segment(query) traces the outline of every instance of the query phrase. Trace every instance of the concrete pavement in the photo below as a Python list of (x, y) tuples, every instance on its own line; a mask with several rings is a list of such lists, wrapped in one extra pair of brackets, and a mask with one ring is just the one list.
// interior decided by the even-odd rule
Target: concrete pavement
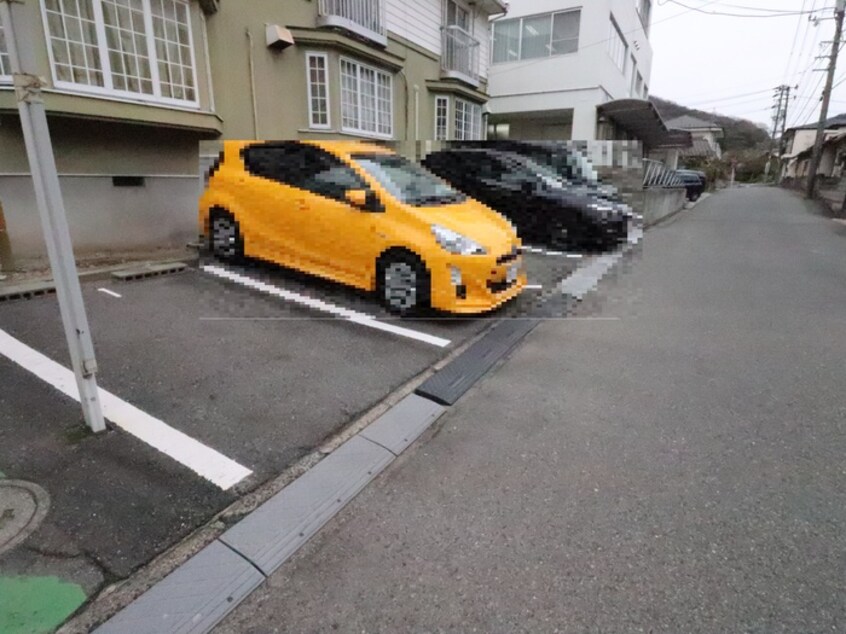
[(844, 570), (846, 503), (846, 407), (842, 392), (846, 338), (841, 336), (846, 305), (846, 228), (817, 215), (814, 207), (788, 192), (765, 187), (723, 192), (649, 232), (641, 261), (617, 284), (601, 307), (585, 305), (574, 320), (550, 320), (539, 326), (509, 360), (450, 409), (416, 451), (407, 452), (218, 627), (217, 632), (415, 631), (480, 632), (684, 631), (819, 632), (846, 629), (846, 576)]

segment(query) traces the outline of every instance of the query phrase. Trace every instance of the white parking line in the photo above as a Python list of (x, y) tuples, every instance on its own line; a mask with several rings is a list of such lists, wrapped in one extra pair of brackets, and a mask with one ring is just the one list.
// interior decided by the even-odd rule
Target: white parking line
[(553, 256), (563, 257), (571, 259), (581, 259), (585, 257), (584, 254), (574, 253), (570, 253), (558, 251), (544, 249), (537, 247), (527, 246), (523, 245), (522, 250), (531, 253)]
[(539, 284), (527, 284), (524, 288), (527, 290), (542, 290), (543, 286)]
[(122, 295), (105, 288), (98, 288), (97, 290), (104, 293), (116, 298), (122, 298)]
[[(250, 475), (251, 471), (200, 442), (173, 428), (99, 387), (99, 396), (104, 417), (119, 427), (180, 463), (225, 491)], [(73, 372), (6, 333), (0, 329), (0, 354), (37, 376), (74, 400), (79, 401), (79, 393), (75, 377)]]
[(380, 321), (369, 315), (348, 309), (271, 285), (214, 265), (206, 265), (199, 267), (204, 271), (216, 276), (282, 299), (303, 305), (307, 307), (341, 317), (361, 325), (430, 344), (442, 348), (451, 344), (450, 340), (434, 336), (407, 328), (396, 326)]

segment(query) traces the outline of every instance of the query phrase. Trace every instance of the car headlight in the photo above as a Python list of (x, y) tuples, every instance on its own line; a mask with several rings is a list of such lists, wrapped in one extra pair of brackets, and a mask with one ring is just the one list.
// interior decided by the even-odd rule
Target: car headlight
[(452, 254), (467, 255), (484, 255), (487, 253), (484, 247), (477, 242), (468, 237), (440, 225), (432, 225), (431, 230), (436, 240), (440, 246)]

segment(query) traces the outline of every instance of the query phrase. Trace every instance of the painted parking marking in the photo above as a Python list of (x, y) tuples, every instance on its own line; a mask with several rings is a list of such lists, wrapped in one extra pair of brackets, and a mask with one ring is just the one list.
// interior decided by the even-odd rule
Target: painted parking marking
[(543, 285), (539, 284), (527, 284), (524, 288), (527, 290), (541, 290), (543, 289)]
[(527, 246), (523, 245), (522, 250), (526, 252), (550, 256), (564, 257), (570, 259), (581, 259), (585, 257), (584, 254), (558, 251), (545, 249), (538, 247)]
[(122, 295), (119, 294), (115, 292), (105, 288), (97, 288), (98, 291), (106, 294), (116, 298), (122, 298)]
[[(180, 463), (223, 490), (227, 490), (251, 474), (252, 471), (121, 399), (102, 388), (98, 388), (103, 415), (120, 428)], [(75, 376), (73, 372), (0, 329), (0, 353), (15, 363), (78, 402), (79, 394)]]
[(363, 326), (419, 341), (443, 348), (451, 344), (450, 340), (438, 337), (407, 328), (386, 323), (366, 314), (344, 308), (328, 302), (303, 295), (234, 272), (222, 267), (213, 265), (202, 265), (201, 270), (210, 274), (261, 292), (348, 320)]

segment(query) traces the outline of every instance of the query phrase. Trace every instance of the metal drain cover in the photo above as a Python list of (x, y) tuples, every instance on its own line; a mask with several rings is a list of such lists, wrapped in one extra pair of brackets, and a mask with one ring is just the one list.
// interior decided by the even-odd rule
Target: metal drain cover
[(0, 479), (0, 554), (12, 549), (29, 536), (40, 524), (48, 512), (49, 506), (49, 497), (46, 491), (38, 485), (24, 481)]

